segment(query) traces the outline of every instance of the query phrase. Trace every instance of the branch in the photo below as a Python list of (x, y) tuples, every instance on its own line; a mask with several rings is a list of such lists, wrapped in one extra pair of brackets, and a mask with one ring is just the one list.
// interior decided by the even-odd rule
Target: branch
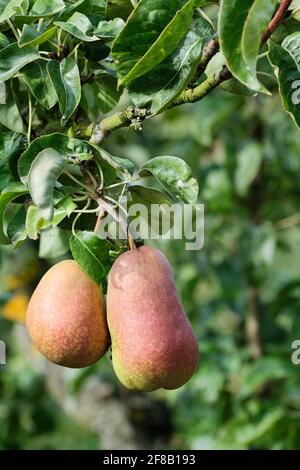
[(262, 38), (262, 43), (266, 43), (276, 29), (279, 25), (284, 17), (287, 10), (292, 2), (292, 0), (283, 0), (278, 10), (269, 25)]
[[(99, 144), (116, 129), (132, 125), (137, 130), (141, 130), (142, 126), (142, 121), (151, 115), (147, 109), (141, 109), (130, 106), (124, 110), (106, 118), (98, 124), (94, 124), (90, 129), (90, 141), (95, 144)], [(214, 76), (209, 77), (199, 85), (194, 88), (184, 90), (171, 104), (168, 109), (187, 103), (193, 103), (201, 100), (213, 90), (218, 87), (221, 83), (234, 77), (226, 65), (221, 72)], [(262, 37), (262, 45), (267, 42), (284, 17), (286, 12), (292, 1), (293, 0), (283, 0), (279, 8)], [(202, 74), (211, 58), (219, 51), (219, 41), (213, 40), (205, 48), (197, 69), (196, 78)]]
[(115, 130), (124, 127), (131, 125), (137, 130), (142, 130), (142, 122), (150, 113), (145, 109), (141, 109), (130, 106), (122, 111), (106, 118), (99, 123), (101, 124), (95, 124), (90, 130), (90, 142), (94, 144), (99, 144)]
[(220, 46), (219, 41), (218, 39), (214, 39), (210, 41), (204, 49), (201, 59), (197, 67), (196, 74), (193, 81), (196, 82), (201, 76), (204, 72), (208, 64), (217, 52), (219, 52)]
[(184, 104), (189, 103), (193, 103), (201, 100), (213, 90), (217, 87), (223, 82), (231, 78), (232, 78), (232, 74), (226, 66), (221, 70), (221, 72), (215, 75), (209, 77), (203, 82), (199, 85), (193, 89), (188, 89), (183, 91), (171, 104), (168, 109)]
[(250, 355), (253, 360), (259, 359), (262, 355), (262, 350), (260, 330), (260, 325), (258, 307), (258, 298), (257, 291), (253, 286), (249, 290), (249, 302), (248, 306), (249, 310), (246, 320), (246, 332), (249, 348)]

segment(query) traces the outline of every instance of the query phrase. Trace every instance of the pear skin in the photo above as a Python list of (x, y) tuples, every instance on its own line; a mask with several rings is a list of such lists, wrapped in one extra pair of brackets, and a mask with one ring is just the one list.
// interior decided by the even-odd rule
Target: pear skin
[(28, 307), (26, 323), (28, 331), (36, 348), (47, 358), (55, 363), (66, 367), (77, 368), (85, 367), (98, 361), (107, 351), (109, 343), (109, 334), (106, 319), (105, 302), (102, 287), (96, 284), (80, 267), (78, 263), (72, 260), (66, 260), (55, 265), (44, 275), (33, 294)]
[(153, 391), (160, 388), (171, 389), (179, 388), (189, 380), (197, 368), (199, 354), (198, 345), (190, 323), (179, 299), (169, 263), (161, 252), (151, 247), (144, 246), (121, 255), (115, 262), (109, 275), (107, 305), (107, 317), (112, 343), (112, 361), (116, 374), (123, 385), (129, 389), (141, 391)]

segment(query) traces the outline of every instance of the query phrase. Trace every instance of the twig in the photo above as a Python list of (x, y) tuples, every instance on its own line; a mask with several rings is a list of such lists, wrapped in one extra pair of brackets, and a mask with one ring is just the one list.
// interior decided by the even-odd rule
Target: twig
[(219, 50), (220, 48), (219, 40), (218, 39), (214, 39), (210, 41), (204, 49), (201, 59), (197, 67), (196, 74), (193, 81), (197, 81), (201, 76), (204, 72), (207, 66), (210, 61)]
[(94, 229), (94, 233), (98, 233), (101, 226), (102, 221), (105, 213), (105, 210), (103, 206), (103, 202), (100, 198), (98, 202), (99, 206), (99, 213), (98, 215), (96, 224)]
[(264, 43), (268, 41), (268, 40), (279, 25), (281, 22), (286, 12), (292, 1), (293, 0), (283, 0), (278, 10), (269, 25), (262, 38), (262, 43)]
[(246, 331), (249, 347), (250, 354), (252, 359), (257, 360), (262, 354), (261, 340), (260, 333), (260, 326), (258, 310), (258, 301), (257, 290), (252, 286), (249, 290), (249, 312), (246, 319)]

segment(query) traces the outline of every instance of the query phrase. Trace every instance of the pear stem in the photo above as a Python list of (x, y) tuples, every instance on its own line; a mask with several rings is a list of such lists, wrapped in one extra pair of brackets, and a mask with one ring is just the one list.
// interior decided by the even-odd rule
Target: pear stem
[(132, 251), (136, 250), (137, 248), (133, 238), (129, 232), (128, 234), (128, 241), (131, 252)]
[(105, 213), (105, 209), (102, 206), (102, 201), (101, 198), (98, 202), (99, 206), (99, 213), (98, 215), (96, 224), (94, 229), (94, 233), (97, 234), (99, 232), (103, 218)]

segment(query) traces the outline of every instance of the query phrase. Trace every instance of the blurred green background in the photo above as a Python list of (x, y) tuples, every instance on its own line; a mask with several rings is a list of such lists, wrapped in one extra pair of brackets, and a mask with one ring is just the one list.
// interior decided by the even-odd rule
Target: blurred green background
[(7, 343), (7, 364), (0, 366), (0, 449), (300, 449), (300, 369), (291, 362), (292, 342), (300, 337), (300, 144), (299, 133), (292, 121), (281, 109), (279, 98), (234, 96), (218, 90), (201, 103), (170, 111), (146, 123), (144, 131), (140, 133), (129, 130), (118, 131), (107, 141), (106, 146), (113, 154), (129, 158), (139, 165), (149, 158), (161, 155), (174, 155), (185, 159), (191, 166), (200, 184), (200, 202), (205, 203), (205, 246), (200, 252), (186, 251), (182, 241), (165, 241), (157, 244), (171, 261), (179, 292), (198, 337), (201, 353), (199, 370), (187, 385), (176, 391), (160, 391), (149, 394), (133, 393), (125, 390), (117, 381), (111, 367), (109, 356), (94, 366), (80, 371), (69, 370), (50, 364), (32, 349), (23, 324), (28, 297), (43, 273), (55, 260), (38, 260), (38, 248), (32, 241), (17, 251), (0, 248), (0, 338)]

